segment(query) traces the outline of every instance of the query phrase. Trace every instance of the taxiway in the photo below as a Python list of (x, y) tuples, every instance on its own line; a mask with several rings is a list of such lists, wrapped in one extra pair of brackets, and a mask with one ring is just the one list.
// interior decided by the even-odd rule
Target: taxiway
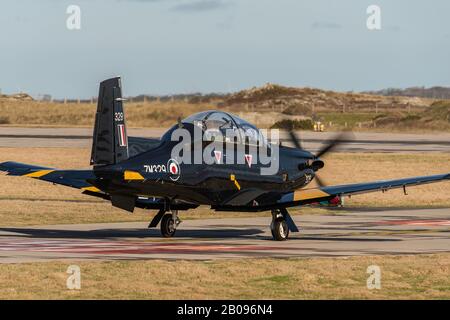
[(168, 239), (161, 238), (158, 229), (147, 230), (147, 222), (40, 226), (26, 227), (0, 227), (0, 263), (12, 263), (57, 260), (129, 260), (144, 259), (169, 259), (206, 260), (230, 258), (275, 257), (321, 257), (392, 254), (396, 255), (450, 252), (450, 209), (356, 209), (331, 209), (327, 215), (298, 215), (293, 218), (301, 228), (300, 233), (291, 234), (289, 241), (277, 242), (272, 240), (269, 229), (270, 217), (221, 219), (189, 220), (182, 223), (174, 238)]
[[(351, 152), (450, 152), (450, 134), (423, 134), (419, 135), (413, 134), (385, 133), (355, 132), (353, 138), (348, 140), (336, 149), (336, 151)], [(0, 127), (0, 147), (55, 147), (90, 148), (92, 143), (92, 128), (46, 128), (24, 127)], [(337, 133), (331, 132), (299, 132), (303, 144), (306, 150), (313, 152), (317, 152), (321, 148), (323, 143), (333, 138)], [(130, 128), (127, 133), (131, 136), (148, 137), (158, 138), (167, 130), (162, 128), (139, 129)], [(280, 140), (287, 145), (289, 145), (286, 133), (281, 133)]]

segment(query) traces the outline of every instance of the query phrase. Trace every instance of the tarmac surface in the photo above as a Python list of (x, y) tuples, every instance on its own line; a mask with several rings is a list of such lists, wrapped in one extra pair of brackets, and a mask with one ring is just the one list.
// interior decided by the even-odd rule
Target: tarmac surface
[(12, 263), (59, 260), (120, 260), (165, 259), (208, 260), (228, 258), (277, 257), (323, 257), (394, 254), (412, 254), (450, 252), (450, 209), (417, 209), (412, 210), (374, 209), (332, 209), (328, 215), (298, 215), (293, 217), (301, 229), (300, 233), (291, 233), (289, 240), (282, 242), (272, 241), (269, 229), (270, 217), (192, 220), (185, 221), (180, 225), (174, 238), (161, 238), (158, 229), (147, 230), (147, 223), (117, 223), (23, 227), (0, 227), (0, 263)]
[[(446, 133), (434, 134), (402, 134), (355, 132), (353, 138), (340, 146), (336, 151), (351, 152), (450, 152), (450, 134)], [(0, 127), (0, 147), (49, 147), (90, 148), (92, 144), (92, 128), (45, 128), (23, 127)], [(300, 132), (303, 146), (307, 151), (316, 152), (321, 148), (324, 142), (333, 138), (337, 134), (332, 132), (325, 132), (321, 133), (313, 132)], [(130, 136), (149, 137), (159, 137), (167, 130), (162, 128), (136, 129), (131, 128), (127, 131)], [(281, 141), (287, 145), (287, 135), (282, 133), (280, 137)]]

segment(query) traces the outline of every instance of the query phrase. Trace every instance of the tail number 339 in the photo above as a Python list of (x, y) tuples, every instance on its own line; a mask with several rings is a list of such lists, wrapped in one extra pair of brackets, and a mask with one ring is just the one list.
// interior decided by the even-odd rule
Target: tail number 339
[(119, 122), (124, 120), (124, 116), (123, 112), (115, 112), (114, 117), (116, 122)]

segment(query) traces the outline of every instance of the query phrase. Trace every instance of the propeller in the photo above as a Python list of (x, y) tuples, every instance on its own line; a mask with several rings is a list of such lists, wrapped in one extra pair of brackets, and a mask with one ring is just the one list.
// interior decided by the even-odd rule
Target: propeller
[(320, 188), (327, 186), (327, 184), (317, 175), (315, 175), (315, 179), (317, 184)]
[(327, 153), (333, 150), (338, 146), (347, 140), (348, 140), (349, 136), (349, 132), (342, 132), (338, 134), (334, 137), (334, 138), (326, 142), (326, 145), (317, 153), (316, 157), (319, 158), (323, 156)]
[(303, 150), (302, 146), (301, 145), (301, 140), (299, 136), (293, 130), (289, 130), (289, 134), (291, 142), (292, 142), (297, 149)]
[[(349, 131), (345, 131), (340, 133), (336, 135), (331, 139), (325, 142), (325, 144), (318, 152), (314, 157), (312, 162), (309, 162), (307, 166), (312, 169), (316, 172), (320, 169), (324, 167), (324, 162), (318, 159), (335, 149), (337, 147), (344, 142), (349, 140), (350, 136), (354, 136)], [(292, 129), (288, 132), (290, 140), (295, 147), (300, 150), (305, 151), (302, 147), (301, 139)], [(316, 173), (315, 179), (319, 187), (324, 187), (327, 185)]]

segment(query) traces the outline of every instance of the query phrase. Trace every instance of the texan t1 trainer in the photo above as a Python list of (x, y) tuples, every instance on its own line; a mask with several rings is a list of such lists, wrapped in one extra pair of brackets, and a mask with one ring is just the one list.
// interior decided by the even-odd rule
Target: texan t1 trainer
[[(450, 174), (444, 174), (346, 185), (324, 186), (317, 176), (317, 172), (324, 167), (323, 156), (341, 142), (342, 136), (337, 137), (316, 154), (304, 150), (294, 132), (289, 132), (294, 148), (267, 141), (258, 128), (238, 117), (222, 111), (209, 111), (198, 113), (178, 122), (159, 139), (128, 137), (123, 106), (120, 77), (104, 80), (100, 86), (94, 129), (92, 150), (89, 170), (62, 170), (14, 162), (0, 163), (0, 170), (15, 176), (24, 176), (79, 189), (85, 194), (110, 201), (113, 206), (132, 212), (137, 208), (159, 210), (150, 223), (149, 228), (160, 226), (163, 237), (172, 237), (180, 223), (179, 212), (203, 205), (210, 206), (212, 210), (248, 212), (267, 211), (272, 213), (271, 232), (275, 240), (286, 240), (290, 232), (299, 232), (298, 228), (286, 209), (318, 202), (327, 201), (349, 195), (399, 188), (437, 182), (450, 179)], [(257, 157), (264, 148), (271, 160), (277, 162), (276, 170), (270, 174), (262, 174), (265, 165)], [(188, 133), (192, 139), (181, 141), (178, 132)], [(315, 188), (306, 188), (314, 178), (321, 187)], [(189, 151), (193, 157), (186, 161), (186, 155)], [(181, 151), (173, 154), (178, 147)], [(206, 155), (209, 160), (202, 159)]]

